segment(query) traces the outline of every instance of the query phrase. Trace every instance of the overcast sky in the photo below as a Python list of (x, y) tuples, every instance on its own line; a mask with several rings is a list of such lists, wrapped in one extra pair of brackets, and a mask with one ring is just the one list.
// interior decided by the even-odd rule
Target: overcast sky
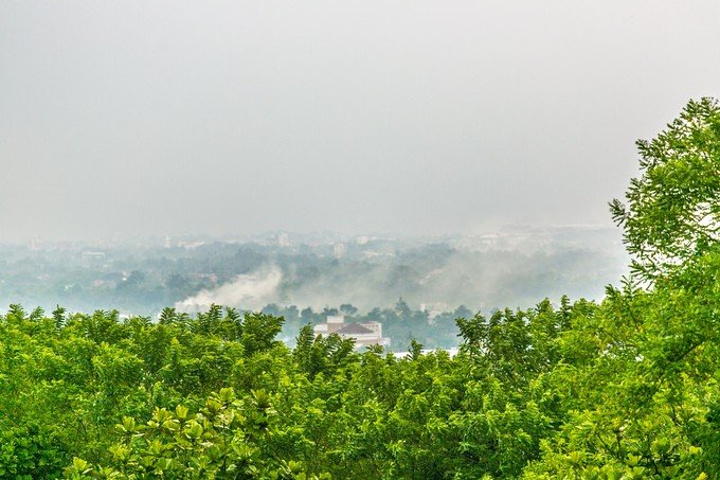
[(561, 224), (611, 224), (606, 201), (622, 195), (637, 167), (635, 139), (653, 137), (691, 98), (720, 95), (720, 1), (418, 1), (64, 1), (3, 0), (0, 11), (0, 240), (97, 238), (106, 236), (251, 233), (275, 229), (302, 231), (440, 233), (477, 231), (508, 223)]

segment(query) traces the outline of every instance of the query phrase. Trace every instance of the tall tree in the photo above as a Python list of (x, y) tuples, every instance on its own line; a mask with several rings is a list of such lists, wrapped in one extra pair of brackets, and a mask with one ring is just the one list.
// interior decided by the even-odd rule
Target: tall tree
[(632, 179), (626, 195), (627, 206), (616, 199), (610, 203), (612, 215), (617, 224), (624, 228), (624, 238), (628, 251), (634, 257), (632, 269), (646, 280), (651, 281), (706, 250), (720, 239), (720, 106), (715, 99), (703, 98), (698, 101), (690, 101), (677, 119), (668, 125), (666, 130), (650, 141), (639, 140), (637, 144), (640, 155), (641, 176)]

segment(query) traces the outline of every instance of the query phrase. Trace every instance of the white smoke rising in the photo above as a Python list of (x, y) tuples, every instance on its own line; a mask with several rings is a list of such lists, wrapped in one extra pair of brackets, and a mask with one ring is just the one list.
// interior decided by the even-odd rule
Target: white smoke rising
[(253, 273), (236, 276), (234, 280), (211, 290), (202, 290), (197, 294), (175, 304), (178, 310), (191, 313), (207, 309), (210, 305), (214, 304), (255, 309), (259, 309), (277, 298), (278, 288), (282, 280), (283, 275), (280, 269), (275, 264), (258, 269)]
[(534, 304), (546, 297), (559, 298), (565, 293), (572, 297), (601, 298), (604, 291), (602, 287), (620, 276), (627, 262), (612, 251), (605, 251), (589, 243), (584, 250), (572, 244), (585, 238), (576, 236), (549, 240), (536, 248), (525, 248), (522, 244), (477, 250), (433, 245), (400, 251), (393, 255), (368, 259), (361, 255), (332, 263), (321, 257), (286, 257), (276, 262), (271, 261), (249, 274), (239, 275), (229, 282), (216, 288), (201, 291), (174, 305), (178, 310), (193, 313), (206, 310), (212, 303), (257, 311), (269, 304), (284, 306), (294, 305), (300, 309), (311, 307), (315, 311), (348, 303), (362, 311), (391, 307), (401, 298), (414, 308), (423, 304), (455, 306), (464, 305), (471, 309), (491, 309), (505, 306), (520, 307)]

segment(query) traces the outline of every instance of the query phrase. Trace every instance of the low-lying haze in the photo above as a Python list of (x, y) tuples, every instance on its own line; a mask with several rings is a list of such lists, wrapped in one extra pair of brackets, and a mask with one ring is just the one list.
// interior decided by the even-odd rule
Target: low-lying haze
[(547, 297), (557, 302), (564, 293), (573, 298), (601, 299), (605, 285), (618, 282), (628, 263), (616, 230), (581, 227), (530, 228), (516, 227), (478, 235), (451, 236), (440, 239), (382, 236), (343, 236), (330, 233), (309, 235), (282, 232), (245, 239), (162, 238), (138, 243), (92, 242), (30, 242), (25, 245), (0, 245), (0, 311), (11, 304), (21, 304), (28, 308), (40, 306), (51, 312), (58, 304), (72, 311), (93, 311), (97, 309), (116, 309), (125, 314), (155, 316), (164, 308), (172, 305), (185, 312), (206, 311), (212, 303), (256, 311), (269, 306), (311, 308), (317, 313), (349, 303), (365, 314), (376, 307), (391, 308), (402, 298), (411, 308), (435, 312), (449, 312), (462, 305), (474, 311), (505, 307), (528, 307)]

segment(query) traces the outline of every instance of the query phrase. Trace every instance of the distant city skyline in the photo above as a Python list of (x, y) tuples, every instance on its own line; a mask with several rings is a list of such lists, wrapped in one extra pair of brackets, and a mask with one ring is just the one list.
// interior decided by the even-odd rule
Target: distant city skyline
[(372, 231), (348, 233), (337, 232), (330, 229), (314, 231), (297, 231), (280, 229), (243, 233), (210, 234), (201, 232), (172, 235), (139, 232), (133, 235), (112, 235), (78, 239), (57, 238), (36, 236), (7, 241), (0, 240), (0, 245), (7, 244), (27, 245), (31, 248), (45, 244), (92, 245), (133, 243), (138, 242), (156, 245), (162, 244), (168, 247), (183, 245), (202, 245), (208, 242), (254, 242), (281, 247), (290, 247), (306, 244), (325, 244), (332, 247), (339, 242), (348, 242), (362, 244), (372, 240), (382, 240), (405, 241), (422, 244), (500, 235), (516, 232), (530, 233), (534, 235), (561, 230), (588, 231), (603, 231), (604, 233), (599, 240), (606, 239), (608, 232), (614, 232), (617, 239), (622, 238), (622, 228), (611, 224), (526, 224), (514, 223), (470, 231), (458, 232), (412, 233), (385, 231)]

